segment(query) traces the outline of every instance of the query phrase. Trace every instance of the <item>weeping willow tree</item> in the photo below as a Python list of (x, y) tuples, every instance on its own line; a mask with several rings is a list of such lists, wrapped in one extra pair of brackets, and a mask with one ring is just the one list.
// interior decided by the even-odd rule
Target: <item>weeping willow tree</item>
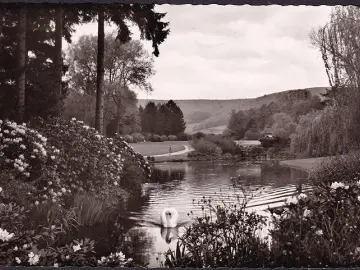
[(329, 80), (330, 86), (336, 90), (334, 91), (344, 88), (359, 87), (360, 79), (360, 48), (359, 44), (360, 38), (360, 8), (353, 6), (348, 6), (344, 7), (335, 7), (332, 11), (329, 22), (324, 26), (312, 31), (310, 35), (311, 44), (320, 50), (325, 67)]
[(313, 46), (318, 49), (322, 56), (327, 76), (331, 87), (324, 95), (326, 100), (327, 106), (324, 110), (307, 115), (301, 119), (295, 133), (292, 138), (291, 148), (293, 152), (300, 152), (304, 154), (312, 156), (331, 155), (345, 153), (354, 148), (359, 148), (360, 144), (360, 35), (360, 8), (353, 6), (348, 6), (344, 7), (336, 7), (332, 10), (329, 21), (327, 24), (314, 30), (310, 33), (310, 39)]

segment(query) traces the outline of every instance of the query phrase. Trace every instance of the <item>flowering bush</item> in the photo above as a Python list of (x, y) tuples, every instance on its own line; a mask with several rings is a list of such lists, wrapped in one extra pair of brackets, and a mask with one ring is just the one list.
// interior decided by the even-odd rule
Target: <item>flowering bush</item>
[[(19, 125), (14, 122), (0, 120), (0, 168), (2, 175), (0, 181), (0, 185), (7, 184), (14, 180), (22, 183), (26, 183), (29, 190), (25, 195), (25, 200), (29, 200), (36, 204), (42, 201), (49, 199), (56, 201), (61, 195), (67, 191), (60, 186), (60, 181), (55, 172), (60, 151), (47, 143), (47, 138), (42, 135), (38, 132), (26, 126), (26, 124)], [(52, 187), (49, 181), (50, 177), (54, 183)]]
[(303, 266), (312, 267), (351, 267), (360, 265), (360, 249), (359, 245), (360, 235), (358, 228), (360, 228), (360, 182), (356, 181), (345, 183), (344, 182), (317, 182), (312, 194), (307, 196), (303, 195), (299, 198), (294, 198), (288, 201), (287, 205), (279, 216), (274, 215), (273, 219), (274, 227), (272, 234), (273, 241), (272, 246), (273, 261), (276, 266), (297, 267)]
[(200, 204), (203, 211), (203, 215), (199, 217), (194, 217), (194, 223), (186, 229), (185, 233), (180, 237), (178, 246), (175, 255), (170, 251), (170, 259), (168, 258), (165, 263), (169, 266), (176, 267), (260, 267), (265, 266), (269, 258), (269, 251), (266, 239), (262, 239), (257, 235), (257, 231), (262, 229), (265, 224), (265, 218), (252, 212), (245, 211), (248, 200), (245, 196), (245, 191), (241, 195), (237, 194), (237, 201), (234, 203), (228, 203), (222, 198), (220, 202), (216, 204), (211, 198), (207, 199), (204, 197)]
[(123, 138), (117, 135), (113, 138), (109, 138), (99, 135), (95, 129), (85, 125), (80, 121), (73, 119), (69, 122), (65, 123), (55, 119), (51, 122), (44, 122), (40, 120), (35, 124), (49, 139), (49, 143), (56, 146), (60, 150), (58, 154), (57, 179), (61, 179), (61, 189), (70, 193), (75, 191), (86, 192), (93, 192), (96, 197), (118, 196), (122, 195), (121, 189), (113, 187), (122, 186), (122, 176), (125, 158), (128, 158), (136, 161), (141, 171), (148, 177), (151, 173), (149, 165), (141, 155), (137, 153), (125, 142)]
[[(150, 166), (143, 156), (136, 152), (119, 136), (110, 139), (100, 135), (93, 129), (74, 119), (69, 122), (65, 122), (55, 119), (45, 122), (38, 118), (29, 126), (9, 121), (0, 121), (0, 265), (45, 266), (109, 266), (114, 267), (135, 265), (130, 260), (126, 260), (124, 254), (118, 251), (107, 256), (96, 255), (93, 241), (87, 240), (74, 240), (73, 235), (85, 234), (80, 227), (86, 226), (96, 226), (106, 218), (110, 221), (104, 223), (112, 233), (108, 238), (118, 238), (123, 229), (117, 218), (112, 216), (118, 200), (109, 199), (125, 195), (122, 187), (130, 187), (135, 174), (140, 179), (151, 176)], [(99, 206), (97, 196), (104, 204)], [(128, 169), (127, 164), (131, 164), (131, 170)], [(108, 203), (115, 204), (109, 208)]]

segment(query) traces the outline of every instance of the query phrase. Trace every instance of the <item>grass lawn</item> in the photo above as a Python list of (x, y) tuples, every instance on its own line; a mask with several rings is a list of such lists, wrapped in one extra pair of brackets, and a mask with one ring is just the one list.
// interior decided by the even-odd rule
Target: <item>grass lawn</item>
[(154, 155), (158, 155), (165, 154), (169, 153), (169, 145), (171, 146), (172, 150), (173, 153), (179, 151), (185, 150), (184, 144), (185, 145), (190, 146), (189, 142), (187, 141), (166, 141), (164, 142), (146, 142), (134, 143), (128, 144), (136, 151), (145, 156)]

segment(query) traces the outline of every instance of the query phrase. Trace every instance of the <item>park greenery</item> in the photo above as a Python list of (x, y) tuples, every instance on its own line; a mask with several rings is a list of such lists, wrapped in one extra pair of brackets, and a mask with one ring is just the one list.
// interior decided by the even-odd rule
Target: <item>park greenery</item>
[[(360, 267), (360, 253), (358, 229), (360, 225), (360, 177), (359, 127), (359, 49), (357, 45), (360, 11), (358, 7), (334, 7), (329, 21), (325, 26), (315, 30), (310, 34), (311, 42), (320, 50), (331, 87), (324, 95), (322, 103), (315, 97), (306, 97), (306, 92), (296, 92), (302, 95), (278, 110), (275, 103), (271, 104), (272, 113), (263, 113), (269, 106), (262, 106), (263, 116), (269, 116), (260, 118), (261, 110), (249, 112), (234, 112), (231, 118), (228, 131), (242, 137), (252, 128), (261, 134), (267, 127), (278, 136), (291, 139), (291, 151), (308, 156), (318, 156), (337, 155), (328, 162), (324, 162), (310, 175), (313, 187), (311, 192), (307, 194), (302, 193), (288, 199), (284, 206), (270, 211), (271, 217), (264, 220), (263, 216), (245, 211), (247, 203), (245, 191), (238, 195), (242, 200), (238, 203), (228, 202), (223, 199), (219, 205), (213, 198), (205, 198), (199, 203), (204, 215), (194, 217), (194, 222), (180, 239), (176, 249), (169, 252), (165, 263), (172, 267), (356, 267)], [(266, 223), (269, 231), (266, 237), (258, 235), (257, 229), (263, 227)], [(301, 113), (295, 113), (301, 107)], [(310, 98), (316, 102), (309, 102)], [(233, 179), (235, 184), (238, 179)]]
[[(92, 5), (25, 5), (1, 4), (0, 9), (0, 124), (0, 265), (15, 266), (105, 266), (114, 267), (139, 265), (129, 257), (128, 234), (121, 215), (130, 199), (140, 194), (142, 183), (151, 177), (151, 170), (147, 161), (130, 147), (122, 136), (134, 132), (141, 131), (139, 114), (136, 107), (136, 97), (134, 87), (147, 91), (153, 90), (147, 79), (154, 74), (153, 65), (154, 59), (147, 53), (139, 41), (132, 40), (131, 26), (140, 29), (141, 38), (152, 42), (154, 56), (159, 56), (159, 46), (169, 34), (168, 23), (163, 21), (165, 14), (156, 12), (153, 5), (130, 4)], [(65, 52), (62, 48), (62, 38), (71, 44), (74, 27), (87, 22), (97, 22), (97, 36), (83, 36)], [(104, 24), (110, 22), (116, 26), (118, 31), (104, 35)]]
[[(322, 165), (312, 176), (314, 188), (311, 194), (301, 194), (288, 200), (285, 206), (272, 213), (271, 219), (267, 220), (258, 214), (246, 212), (246, 189), (238, 195), (238, 202), (217, 204), (213, 198), (205, 198), (200, 202), (204, 216), (194, 216), (194, 222), (179, 239), (177, 249), (169, 254), (166, 261), (167, 266), (188, 267), (346, 267), (360, 266), (360, 252), (358, 228), (360, 224), (360, 159), (359, 148), (360, 114), (359, 78), (360, 52), (357, 44), (360, 12), (357, 7), (335, 7), (328, 23), (310, 34), (312, 44), (320, 50), (331, 87), (322, 99), (302, 90), (282, 94), (279, 100), (257, 109), (233, 112), (224, 136), (197, 134), (191, 137), (184, 133), (186, 124), (181, 109), (172, 101), (157, 105), (150, 102), (143, 108), (137, 109), (134, 88), (153, 91), (148, 79), (154, 74), (153, 59), (145, 50), (140, 42), (131, 39), (130, 23), (140, 30), (141, 38), (152, 41), (155, 56), (159, 55), (159, 46), (169, 34), (168, 23), (163, 21), (165, 14), (154, 12), (154, 5), (127, 4), (97, 5), (2, 5), (0, 11), (0, 110), (0, 265), (15, 266), (107, 266), (111, 267), (138, 266), (138, 262), (131, 259), (127, 239), (127, 229), (121, 215), (128, 201), (140, 193), (142, 183), (153, 175), (148, 162), (126, 143), (136, 141), (191, 140), (195, 156), (243, 156), (243, 150), (232, 139), (257, 139), (269, 132), (289, 143), (290, 152), (307, 156), (321, 156), (341, 154), (329, 164)], [(62, 50), (62, 37), (70, 43), (75, 25), (97, 20), (98, 28), (97, 36), (83, 36), (66, 51)], [(104, 22), (111, 22), (118, 27), (118, 32), (104, 35)], [(268, 221), (272, 224), (268, 238), (259, 237), (258, 232)], [(233, 178), (235, 187), (238, 179)]]
[(325, 26), (313, 30), (310, 34), (310, 42), (321, 54), (329, 80), (330, 86), (326, 93), (321, 96), (321, 100), (304, 89), (285, 93), (276, 101), (253, 110), (233, 112), (230, 119), (227, 130), (225, 134), (239, 138), (258, 139), (265, 133), (269, 132), (281, 138), (290, 140), (290, 151), (295, 154), (310, 157), (344, 154), (359, 147), (359, 99), (359, 80), (358, 76), (359, 50), (357, 46), (359, 12), (358, 7), (335, 7), (332, 12), (329, 22)]

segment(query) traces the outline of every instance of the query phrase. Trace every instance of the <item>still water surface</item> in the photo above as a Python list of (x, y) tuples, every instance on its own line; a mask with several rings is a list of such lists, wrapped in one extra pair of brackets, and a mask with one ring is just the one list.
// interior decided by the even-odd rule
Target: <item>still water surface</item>
[(238, 193), (234, 192), (233, 183), (230, 178), (240, 176), (238, 183), (248, 187), (255, 197), (250, 201), (249, 206), (256, 211), (265, 211), (269, 206), (280, 206), (286, 198), (300, 191), (305, 192), (310, 189), (307, 173), (280, 166), (277, 161), (237, 162), (221, 161), (211, 162), (200, 162), (172, 163), (157, 164), (154, 174), (150, 182), (144, 185), (142, 198), (133, 200), (129, 206), (129, 219), (132, 223), (130, 232), (134, 237), (142, 238), (141, 245), (133, 249), (136, 259), (149, 264), (150, 267), (159, 267), (164, 257), (160, 254), (170, 249), (174, 250), (176, 246), (176, 235), (181, 234), (181, 229), (163, 229), (153, 224), (160, 223), (160, 212), (167, 207), (175, 207), (179, 214), (179, 222), (192, 221), (187, 214), (191, 211), (201, 216), (201, 207), (196, 203), (204, 197), (221, 200), (218, 194), (222, 193), (222, 199), (230, 202), (235, 200)]

